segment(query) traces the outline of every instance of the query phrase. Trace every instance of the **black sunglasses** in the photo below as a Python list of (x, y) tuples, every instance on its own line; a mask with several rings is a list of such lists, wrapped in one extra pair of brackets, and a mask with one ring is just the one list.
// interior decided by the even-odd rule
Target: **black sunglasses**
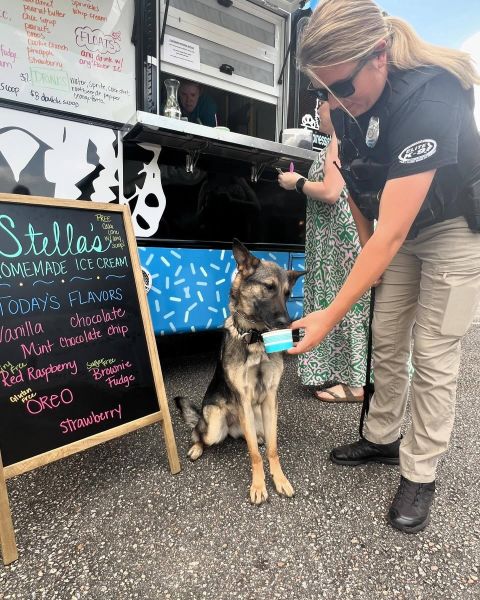
[(376, 54), (373, 54), (361, 59), (349, 78), (335, 82), (329, 86), (329, 89), (325, 88), (314, 88), (311, 81), (307, 87), (307, 91), (315, 94), (318, 99), (322, 101), (328, 101), (329, 94), (339, 98), (346, 98), (353, 95), (355, 92), (355, 88), (353, 82), (356, 77), (369, 60)]

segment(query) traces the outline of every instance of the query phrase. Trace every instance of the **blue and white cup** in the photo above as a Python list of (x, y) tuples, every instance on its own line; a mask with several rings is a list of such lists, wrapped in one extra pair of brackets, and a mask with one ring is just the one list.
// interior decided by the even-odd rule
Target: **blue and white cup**
[(283, 351), (293, 347), (292, 329), (281, 329), (263, 333), (262, 337), (264, 344), (266, 353), (271, 353)]

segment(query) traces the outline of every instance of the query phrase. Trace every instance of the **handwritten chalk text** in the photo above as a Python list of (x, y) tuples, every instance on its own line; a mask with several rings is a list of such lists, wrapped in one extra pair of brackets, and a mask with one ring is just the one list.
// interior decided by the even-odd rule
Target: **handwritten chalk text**
[(77, 429), (88, 427), (94, 424), (98, 424), (105, 420), (115, 419), (116, 418), (121, 419), (121, 404), (119, 404), (117, 408), (112, 409), (98, 413), (91, 411), (89, 416), (76, 419), (71, 419), (69, 418), (60, 422), (60, 428), (64, 434), (77, 431)]
[(36, 415), (47, 409), (54, 410), (62, 405), (67, 405), (72, 403), (74, 399), (72, 391), (67, 388), (63, 388), (57, 395), (56, 393), (48, 395), (40, 396), (36, 398), (29, 399), (25, 404), (26, 410), (32, 415)]
[(68, 255), (75, 256), (80, 254), (103, 253), (109, 249), (111, 242), (104, 243), (99, 235), (93, 235), (93, 224), (91, 224), (92, 236), (77, 235), (73, 223), (67, 223), (62, 227), (56, 220), (51, 224), (52, 231), (47, 234), (41, 231), (37, 231), (34, 225), (29, 223), (23, 236), (28, 240), (25, 246), (15, 232), (15, 222), (9, 215), (3, 214), (0, 217), (0, 231), (4, 232), (6, 236), (0, 234), (0, 239), (3, 243), (0, 247), (0, 255), (6, 258), (15, 258), (21, 255), (32, 255), (36, 257), (42, 255), (49, 257), (56, 255), (63, 257)]

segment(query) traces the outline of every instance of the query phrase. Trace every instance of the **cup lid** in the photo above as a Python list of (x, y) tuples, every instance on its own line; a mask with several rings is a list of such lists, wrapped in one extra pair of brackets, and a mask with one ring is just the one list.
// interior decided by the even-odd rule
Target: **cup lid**
[(288, 328), (286, 329), (281, 329), (264, 332), (262, 335), (264, 337), (278, 337), (292, 334), (292, 330)]

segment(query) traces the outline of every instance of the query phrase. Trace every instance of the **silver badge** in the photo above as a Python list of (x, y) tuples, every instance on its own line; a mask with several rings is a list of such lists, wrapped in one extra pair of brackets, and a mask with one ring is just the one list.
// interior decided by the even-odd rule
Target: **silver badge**
[(368, 127), (365, 140), (367, 147), (371, 148), (375, 147), (379, 137), (379, 117), (375, 116), (371, 116)]

